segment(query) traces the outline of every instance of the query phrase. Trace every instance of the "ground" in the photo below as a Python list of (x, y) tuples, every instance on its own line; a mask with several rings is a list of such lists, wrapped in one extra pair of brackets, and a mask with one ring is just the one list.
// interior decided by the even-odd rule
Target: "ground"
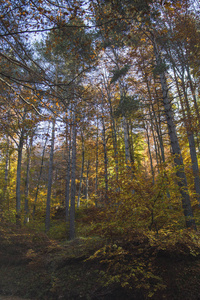
[(120, 300), (142, 300), (149, 299), (160, 300), (164, 299), (175, 300), (200, 300), (200, 251), (198, 234), (185, 231), (181, 231), (180, 236), (175, 233), (161, 233), (159, 237), (154, 234), (147, 235), (133, 230), (132, 236), (128, 238), (122, 236), (116, 237), (112, 240), (97, 236), (89, 237), (79, 237), (72, 241), (55, 241), (43, 233), (39, 233), (26, 229), (18, 229), (15, 225), (1, 222), (0, 235), (0, 295), (13, 296), (7, 298), (0, 296), (1, 300), (39, 299), (44, 300), (80, 300), (93, 300), (97, 299)]

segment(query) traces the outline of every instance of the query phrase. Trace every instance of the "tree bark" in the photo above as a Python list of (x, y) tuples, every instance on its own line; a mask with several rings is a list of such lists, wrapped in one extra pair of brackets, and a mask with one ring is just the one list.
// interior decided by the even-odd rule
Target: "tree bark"
[(43, 169), (44, 159), (45, 152), (48, 139), (49, 126), (48, 125), (48, 130), (46, 135), (45, 142), (43, 147), (42, 156), (39, 175), (37, 182), (37, 187), (34, 201), (33, 210), (32, 214), (33, 218), (35, 217), (36, 207), (37, 200), (39, 191), (40, 183)]
[(46, 206), (46, 210), (45, 227), (45, 232), (48, 232), (50, 228), (50, 217), (51, 199), (51, 191), (52, 187), (53, 171), (53, 161), (54, 149), (55, 131), (55, 119), (53, 119), (52, 123), (52, 127), (51, 144), (50, 155), (49, 164), (48, 181), (47, 197)]
[(185, 125), (188, 140), (189, 144), (190, 154), (194, 179), (194, 184), (198, 202), (199, 202), (200, 205), (200, 186), (199, 169), (197, 156), (195, 142), (194, 135), (192, 131), (192, 122), (191, 117), (192, 119), (187, 93), (185, 87), (184, 81), (182, 79), (182, 88), (184, 96), (184, 101), (186, 105), (186, 110), (187, 114), (186, 116), (185, 109), (178, 82), (175, 71), (174, 69), (174, 74), (175, 78), (176, 86), (178, 92), (179, 98), (181, 105), (183, 117), (184, 127)]
[(69, 235), (69, 239), (72, 240), (75, 238), (75, 204), (76, 186), (76, 182), (75, 184), (76, 176), (76, 119), (75, 106), (74, 109), (73, 115), (72, 134), (72, 159), (71, 178), (71, 193), (70, 212), (70, 222)]
[(81, 207), (80, 206), (80, 198), (81, 194), (82, 184), (84, 169), (84, 163), (85, 159), (84, 161), (85, 153), (84, 140), (83, 131), (81, 131), (82, 147), (82, 163), (81, 172), (80, 179), (79, 190), (77, 202), (77, 208)]
[(102, 100), (101, 104), (102, 118), (101, 116), (102, 124), (102, 137), (104, 153), (104, 173), (105, 189), (105, 198), (106, 204), (108, 201), (108, 161), (106, 139), (106, 131), (104, 117), (103, 101), (104, 97), (102, 93)]
[(29, 146), (27, 142), (27, 165), (26, 172), (25, 189), (25, 197), (24, 212), (25, 210), (24, 224), (26, 224), (29, 220), (28, 216), (29, 210), (28, 196), (29, 194), (29, 186), (30, 170), (31, 154), (32, 149), (33, 139), (34, 132), (32, 132), (30, 139), (30, 141)]
[(97, 208), (98, 204), (98, 199), (97, 201), (98, 195), (98, 173), (99, 157), (99, 152), (98, 154), (99, 148), (99, 132), (98, 115), (97, 117), (97, 130), (96, 145), (96, 160), (95, 173), (96, 171), (95, 178), (95, 205)]
[(65, 192), (65, 214), (67, 230), (68, 230), (69, 215), (69, 211), (70, 193), (70, 188), (71, 170), (71, 127), (70, 125), (70, 129), (68, 134), (67, 129), (66, 127), (66, 134), (67, 152), (67, 156), (68, 154), (67, 161), (66, 177)]
[[(23, 127), (21, 130), (19, 143), (18, 147), (18, 151), (17, 168), (17, 173), (16, 190), (16, 222), (17, 226), (21, 226), (21, 190), (20, 192), (21, 184), (21, 172), (22, 158), (22, 154), (24, 142), (24, 138), (25, 130)], [(25, 119), (25, 114), (24, 117)]]
[[(168, 89), (165, 74), (163, 71), (160, 74), (161, 88), (162, 86), (163, 102), (164, 108), (168, 129), (171, 144), (172, 152), (173, 153), (175, 166), (177, 167), (176, 175), (177, 175), (178, 184), (182, 198), (182, 206), (185, 218), (186, 227), (196, 229), (196, 226), (191, 205), (189, 194), (188, 190), (187, 181), (184, 169), (183, 161), (180, 148), (175, 126), (173, 118), (173, 113), (171, 103), (168, 94)], [(158, 49), (154, 39), (154, 52), (157, 65), (159, 66), (163, 63)]]
[(2, 203), (5, 202), (6, 202), (8, 194), (8, 186), (9, 172), (9, 168), (10, 152), (9, 154), (10, 150), (10, 144), (9, 135), (7, 135), (6, 153), (5, 170), (4, 182), (3, 195), (3, 201), (4, 202), (0, 203), (0, 204), (4, 204)]
[(148, 125), (144, 123), (144, 126), (146, 130), (146, 134), (147, 138), (148, 149), (150, 161), (151, 170), (153, 182), (153, 185), (155, 181), (154, 170), (152, 156), (151, 152), (150, 143), (149, 135), (148, 130)]
[(86, 187), (85, 192), (86, 190), (85, 194), (86, 202), (86, 208), (88, 204), (89, 194), (88, 195), (89, 188), (89, 169), (90, 163), (89, 158), (87, 163), (86, 178)]

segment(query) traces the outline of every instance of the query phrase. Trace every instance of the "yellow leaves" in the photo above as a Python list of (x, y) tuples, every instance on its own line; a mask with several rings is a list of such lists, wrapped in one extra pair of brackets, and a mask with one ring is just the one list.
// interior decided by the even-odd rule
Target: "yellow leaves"
[(29, 249), (26, 254), (26, 257), (30, 259), (31, 258), (32, 259), (36, 257), (37, 256), (34, 250), (33, 249)]
[(182, 6), (180, 2), (178, 2), (174, 5), (177, 6), (175, 7), (182, 8)]
[(169, 2), (166, 2), (164, 5), (165, 9), (169, 11), (173, 11), (172, 12), (174, 11), (174, 6), (173, 8)]
[(166, 29), (164, 29), (159, 33), (164, 34), (168, 33), (168, 30)]

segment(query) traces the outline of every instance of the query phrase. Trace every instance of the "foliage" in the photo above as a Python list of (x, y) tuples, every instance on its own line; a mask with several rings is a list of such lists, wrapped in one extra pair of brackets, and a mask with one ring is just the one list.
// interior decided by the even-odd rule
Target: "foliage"
[(122, 288), (135, 291), (140, 292), (147, 297), (152, 297), (155, 293), (157, 291), (166, 287), (162, 282), (162, 279), (155, 275), (152, 269), (152, 257), (148, 256), (146, 247), (142, 252), (141, 244), (144, 242), (142, 239), (137, 241), (140, 246), (137, 250), (131, 244), (119, 246), (117, 243), (115, 244), (105, 246), (99, 250), (92, 256), (89, 258), (92, 260), (100, 260), (100, 263), (104, 266), (102, 272), (101, 270), (102, 281), (105, 286), (116, 285), (120, 284)]
[(130, 68), (131, 67), (127, 64), (125, 65), (120, 69), (117, 69), (112, 71), (113, 75), (113, 77), (112, 77), (110, 82), (111, 84), (114, 83), (121, 78), (121, 77), (126, 75)]
[(123, 116), (130, 117), (131, 115), (132, 114), (138, 110), (140, 102), (137, 96), (123, 96), (125, 97), (121, 97), (119, 104), (114, 113), (116, 117)]
[[(66, 1), (67, 6), (63, 6), (63, 1), (43, 1), (3, 0), (1, 4), (0, 31), (0, 130), (0, 217), (2, 221), (0, 228), (0, 247), (2, 270), (2, 289), (19, 292), (27, 291), (27, 296), (44, 299), (88, 299), (108, 297), (115, 299), (118, 290), (122, 291), (122, 298), (176, 299), (175, 286), (171, 288), (169, 274), (178, 278), (180, 290), (185, 288), (185, 278), (199, 288), (197, 280), (188, 274), (192, 269), (199, 279), (199, 235), (200, 217), (199, 134), (200, 115), (199, 108), (199, 58), (200, 41), (199, 28), (200, 19), (198, 1), (117, 1)], [(44, 227), (46, 206), (50, 208), (51, 225), (48, 235), (44, 234)], [(68, 232), (72, 223), (76, 225), (76, 238), (70, 242)], [(48, 185), (53, 192), (48, 206), (46, 202)], [(186, 263), (187, 268), (177, 262), (174, 270), (171, 264), (176, 258)], [(51, 151), (52, 173), (49, 169), (50, 148), (55, 139), (55, 147)], [(185, 226), (190, 227), (190, 220), (198, 231), (186, 230)], [(49, 125), (55, 119), (55, 138)], [(77, 207), (72, 219), (67, 214)], [(185, 213), (189, 206), (190, 214)], [(13, 225), (17, 221), (18, 229)]]

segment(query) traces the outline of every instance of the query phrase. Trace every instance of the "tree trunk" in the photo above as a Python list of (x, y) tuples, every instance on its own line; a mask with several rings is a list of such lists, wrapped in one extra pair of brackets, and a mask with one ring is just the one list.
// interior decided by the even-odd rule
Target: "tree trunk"
[(88, 204), (89, 195), (88, 193), (89, 187), (89, 169), (90, 163), (89, 158), (87, 163), (86, 178), (86, 188), (85, 192), (86, 190), (85, 194), (86, 202), (86, 208)]
[(105, 88), (107, 93), (107, 97), (109, 105), (110, 113), (111, 123), (112, 133), (112, 137), (114, 153), (115, 164), (116, 180), (118, 184), (119, 176), (119, 170), (118, 155), (117, 138), (116, 123), (113, 114), (113, 110), (111, 98), (110, 86), (108, 82), (106, 82), (105, 77), (106, 76), (103, 76)]
[(25, 210), (24, 224), (26, 224), (29, 220), (28, 216), (29, 210), (28, 200), (29, 188), (29, 184), (30, 170), (31, 154), (33, 141), (33, 137), (34, 133), (32, 133), (30, 139), (30, 144), (27, 143), (27, 165), (26, 172), (25, 189), (25, 201), (24, 212)]
[(192, 95), (194, 103), (195, 110), (196, 112), (199, 124), (200, 124), (200, 116), (199, 109), (196, 96), (195, 92), (195, 88), (194, 88), (190, 72), (189, 67), (187, 64), (186, 68), (188, 76), (190, 87), (190, 88)]
[(95, 172), (96, 170), (95, 179), (95, 205), (97, 208), (98, 204), (97, 198), (98, 196), (97, 192), (98, 190), (98, 168), (99, 162), (99, 158), (98, 154), (99, 155), (98, 151), (99, 149), (98, 150), (99, 146), (99, 131), (98, 116), (97, 117), (97, 131), (96, 146), (96, 161)]
[(79, 190), (77, 202), (77, 208), (81, 207), (80, 206), (80, 198), (81, 194), (82, 184), (84, 169), (84, 161), (85, 153), (84, 140), (83, 131), (81, 131), (82, 147), (82, 163), (81, 172), (80, 179)]
[(148, 125), (144, 123), (144, 126), (146, 130), (146, 134), (147, 138), (148, 149), (150, 161), (151, 170), (153, 182), (154, 185), (155, 179), (154, 174), (154, 170), (152, 157), (150, 145), (150, 141), (148, 131)]
[(72, 134), (72, 159), (71, 178), (71, 194), (70, 213), (70, 222), (69, 235), (69, 239), (71, 240), (75, 238), (75, 204), (76, 186), (76, 182), (75, 184), (76, 176), (76, 114), (74, 110), (73, 115)]
[[(188, 189), (186, 175), (185, 176), (183, 161), (180, 148), (178, 139), (174, 122), (173, 117), (173, 113), (170, 100), (168, 94), (168, 89), (164, 71), (162, 72), (160, 74), (161, 88), (162, 86), (163, 101), (164, 109), (166, 118), (171, 145), (172, 151), (174, 158), (174, 162), (177, 169), (176, 173), (178, 181), (178, 184), (182, 198), (182, 206), (185, 218), (186, 223), (186, 227), (196, 229), (196, 226), (191, 205)], [(156, 42), (154, 42), (154, 52), (156, 60), (157, 65), (159, 66), (163, 63), (157, 47)]]
[(48, 232), (50, 228), (50, 213), (51, 199), (51, 195), (53, 171), (53, 159), (54, 149), (55, 131), (55, 119), (53, 119), (52, 123), (52, 127), (51, 144), (50, 155), (49, 164), (48, 181), (47, 197), (46, 206), (46, 211), (45, 228), (45, 232)]
[(103, 103), (103, 96), (102, 98), (102, 108), (101, 106), (102, 112), (102, 119), (101, 117), (102, 123), (102, 137), (104, 153), (104, 172), (105, 188), (105, 200), (107, 204), (108, 198), (108, 160), (107, 153), (106, 136), (106, 131), (104, 118)]
[[(8, 184), (9, 172), (9, 168), (10, 152), (9, 154), (10, 148), (10, 144), (9, 137), (7, 134), (7, 138), (6, 153), (5, 170), (5, 175), (4, 179), (5, 179), (4, 183), (3, 194), (3, 202), (6, 202), (8, 194), (7, 190), (8, 188)], [(4, 204), (2, 203), (0, 203), (0, 204)]]
[(125, 116), (123, 116), (122, 123), (123, 127), (124, 137), (125, 153), (125, 157), (126, 165), (129, 169), (130, 165), (130, 160), (131, 162), (130, 155), (130, 151), (129, 142), (128, 133), (127, 122)]
[(200, 203), (200, 184), (199, 171), (197, 155), (196, 151), (194, 135), (192, 131), (192, 122), (191, 118), (192, 118), (186, 90), (185, 87), (184, 81), (182, 79), (182, 87), (186, 106), (187, 116), (186, 115), (183, 101), (179, 87), (178, 81), (176, 75), (175, 70), (174, 68), (174, 73), (176, 85), (182, 110), (184, 125), (186, 129), (187, 136), (189, 144), (190, 154), (194, 179), (194, 184), (198, 202)]
[(67, 128), (66, 126), (66, 134), (67, 152), (67, 156), (68, 154), (67, 161), (66, 179), (65, 190), (65, 214), (67, 230), (68, 230), (69, 215), (69, 211), (70, 193), (70, 185), (71, 173), (70, 175), (71, 169), (71, 125), (70, 128), (69, 133), (68, 135)]
[[(21, 185), (21, 172), (22, 158), (22, 154), (24, 141), (24, 137), (25, 131), (23, 127), (21, 131), (20, 138), (18, 147), (18, 151), (17, 168), (17, 172), (16, 189), (16, 222), (17, 226), (21, 226), (21, 193), (20, 189)], [(24, 117), (25, 119), (25, 116)]]
[(44, 162), (44, 157), (47, 143), (48, 139), (49, 127), (48, 125), (48, 130), (46, 135), (45, 142), (43, 147), (42, 156), (39, 175), (37, 182), (37, 186), (34, 202), (32, 215), (34, 219), (35, 216), (36, 208), (36, 206), (39, 190), (41, 177), (42, 175), (43, 166)]

